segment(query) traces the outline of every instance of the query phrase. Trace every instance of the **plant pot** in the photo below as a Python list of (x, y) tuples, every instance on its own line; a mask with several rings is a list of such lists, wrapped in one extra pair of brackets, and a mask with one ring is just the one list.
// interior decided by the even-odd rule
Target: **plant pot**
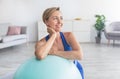
[(101, 38), (99, 37), (95, 37), (96, 41), (96, 43), (100, 44), (101, 42)]

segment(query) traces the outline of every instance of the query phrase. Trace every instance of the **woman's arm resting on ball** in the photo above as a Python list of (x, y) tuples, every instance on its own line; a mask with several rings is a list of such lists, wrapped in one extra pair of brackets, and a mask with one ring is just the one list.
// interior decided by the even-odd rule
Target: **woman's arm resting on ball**
[(38, 59), (42, 59), (46, 57), (48, 54), (51, 48), (56, 37), (56, 34), (52, 34), (49, 40), (46, 42), (45, 38), (36, 43), (35, 50), (35, 54)]
[(49, 54), (58, 56), (68, 59), (73, 60), (78, 59), (76, 60), (81, 60), (83, 56), (82, 51), (78, 50), (66, 51), (61, 51), (57, 50), (59, 51), (55, 51)]
[(81, 60), (83, 57), (83, 53), (79, 43), (78, 43), (73, 34), (73, 33), (70, 32), (68, 35), (69, 36), (65, 36), (68, 37), (65, 39), (69, 41), (66, 41), (71, 45), (72, 49), (72, 51), (64, 51), (56, 50), (58, 51), (54, 50), (55, 51), (50, 53), (50, 54), (59, 56), (69, 59), (74, 59), (72, 60), (76, 59)]

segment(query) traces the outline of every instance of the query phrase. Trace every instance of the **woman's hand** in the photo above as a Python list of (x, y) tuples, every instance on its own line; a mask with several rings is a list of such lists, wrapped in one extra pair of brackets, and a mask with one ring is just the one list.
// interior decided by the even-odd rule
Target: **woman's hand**
[(50, 36), (57, 33), (56, 32), (54, 29), (53, 29), (49, 27), (48, 26), (47, 31), (50, 35)]

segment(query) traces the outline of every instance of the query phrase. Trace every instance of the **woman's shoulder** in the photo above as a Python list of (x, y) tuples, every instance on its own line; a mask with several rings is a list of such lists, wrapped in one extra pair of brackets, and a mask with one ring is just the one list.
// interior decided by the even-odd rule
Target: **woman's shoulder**
[(71, 32), (63, 32), (63, 33), (65, 37), (69, 37), (74, 34)]
[(45, 43), (46, 41), (44, 36), (43, 38), (36, 42), (38, 43), (35, 44)]

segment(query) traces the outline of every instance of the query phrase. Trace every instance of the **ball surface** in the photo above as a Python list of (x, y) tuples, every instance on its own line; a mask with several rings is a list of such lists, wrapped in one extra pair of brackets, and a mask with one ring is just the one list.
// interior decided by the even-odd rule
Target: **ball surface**
[(61, 57), (49, 55), (44, 59), (42, 60), (38, 60), (34, 57), (28, 60), (19, 67), (14, 76), (14, 79), (82, 79), (80, 74), (77, 68), (72, 61), (70, 61)]

